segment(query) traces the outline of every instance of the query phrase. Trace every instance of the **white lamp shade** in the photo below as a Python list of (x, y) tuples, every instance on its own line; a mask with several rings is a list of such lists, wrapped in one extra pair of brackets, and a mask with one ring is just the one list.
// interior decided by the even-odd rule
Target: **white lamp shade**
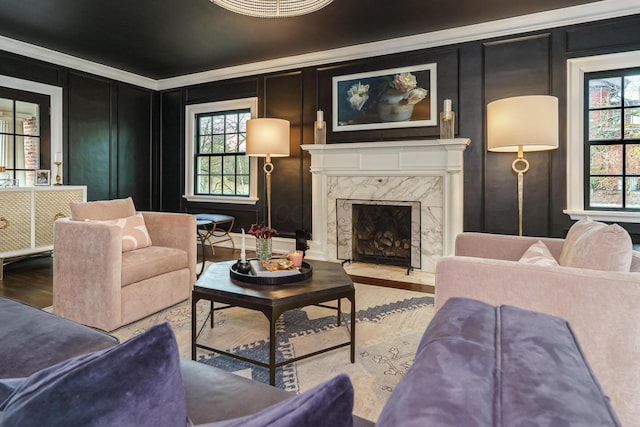
[(487, 134), (488, 150), (495, 152), (517, 152), (520, 145), (524, 151), (544, 151), (558, 148), (558, 98), (551, 96), (534, 95), (507, 98), (491, 102), (487, 106)]
[(290, 124), (287, 120), (272, 118), (259, 118), (257, 119), (251, 119), (247, 121), (246, 142), (246, 153), (248, 156), (261, 157), (267, 157), (268, 154), (272, 157), (289, 157)]

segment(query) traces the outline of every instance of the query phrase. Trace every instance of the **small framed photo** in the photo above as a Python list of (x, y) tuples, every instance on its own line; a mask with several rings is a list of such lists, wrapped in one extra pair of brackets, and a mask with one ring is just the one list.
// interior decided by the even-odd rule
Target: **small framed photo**
[(51, 185), (50, 176), (50, 170), (41, 169), (37, 169), (39, 170), (36, 170), (36, 174), (35, 185), (40, 186), (46, 186)]

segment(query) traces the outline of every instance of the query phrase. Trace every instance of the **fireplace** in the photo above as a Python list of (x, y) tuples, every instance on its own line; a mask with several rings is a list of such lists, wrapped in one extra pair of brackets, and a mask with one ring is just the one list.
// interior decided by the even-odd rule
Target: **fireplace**
[(353, 204), (381, 204), (411, 207), (411, 267), (432, 273), (440, 256), (453, 254), (456, 235), (463, 231), (463, 153), (469, 143), (469, 139), (460, 138), (443, 140), (385, 141), (330, 144), (305, 144), (301, 148), (311, 153), (312, 191), (312, 234), (307, 255), (310, 259), (335, 260), (353, 260)]
[(385, 200), (368, 200), (336, 199), (337, 259), (417, 268), (421, 268), (420, 209), (420, 202), (409, 202)]

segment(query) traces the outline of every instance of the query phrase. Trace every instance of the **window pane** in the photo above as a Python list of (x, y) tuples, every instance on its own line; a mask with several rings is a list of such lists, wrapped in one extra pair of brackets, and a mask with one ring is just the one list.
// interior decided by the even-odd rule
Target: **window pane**
[(236, 194), (235, 187), (235, 176), (225, 176), (224, 183), (223, 194), (228, 195), (234, 195)]
[(633, 108), (625, 108), (625, 122), (624, 139), (640, 139), (640, 107)]
[(200, 134), (203, 135), (211, 134), (212, 132), (212, 118), (209, 116), (202, 116), (204, 117), (200, 117)]
[(213, 132), (211, 133), (218, 134), (224, 134), (225, 129), (224, 126), (224, 115), (215, 115), (217, 116), (213, 116)]
[(250, 165), (248, 156), (238, 156), (237, 159), (237, 174), (243, 174), (248, 176), (249, 174), (249, 165)]
[(22, 129), (16, 129), (16, 133), (20, 133), (26, 135), (38, 136), (40, 134), (39, 123), (39, 107), (37, 104), (19, 101), (16, 101), (16, 107), (17, 117), (22, 123)]
[(218, 175), (212, 175), (209, 180), (210, 184), (210, 193), (213, 194), (222, 194), (222, 177)]
[(227, 124), (226, 133), (237, 133), (238, 129), (238, 115), (236, 114), (231, 114), (227, 116)]
[(618, 208), (622, 207), (622, 179), (617, 177), (591, 177), (590, 196), (590, 207), (599, 207)]
[(209, 186), (208, 188), (209, 180), (209, 176), (207, 175), (198, 175), (196, 178), (196, 192), (202, 194), (208, 194), (209, 192)]
[(628, 177), (625, 182), (626, 192), (626, 208), (640, 208), (640, 177)]
[(636, 75), (632, 76), (625, 76), (624, 106), (636, 106), (640, 105), (640, 75)]
[(40, 169), (40, 137), (33, 137), (25, 136), (23, 137), (16, 137), (16, 142), (20, 144), (21, 142), (23, 149), (23, 153), (17, 152), (18, 161), (19, 163), (22, 159), (24, 163), (22, 167), (26, 169)]
[(198, 157), (197, 160), (197, 169), (196, 173), (201, 174), (208, 174), (209, 172), (209, 158), (207, 157)]
[(235, 156), (225, 156), (223, 162), (224, 166), (224, 170), (223, 171), (224, 175), (235, 175), (236, 171), (235, 164), (236, 164), (235, 160)]
[(222, 173), (222, 161), (220, 157), (211, 157), (210, 160), (210, 173), (213, 174), (221, 175)]
[(244, 112), (239, 114), (239, 126), (238, 131), (242, 133), (246, 133), (246, 121), (247, 121), (251, 118), (249, 112)]
[(594, 108), (613, 107), (620, 106), (621, 94), (621, 85), (622, 79), (619, 77), (611, 77), (613, 78), (589, 79), (589, 109)]
[(640, 144), (626, 144), (626, 174), (633, 175), (640, 175)]
[(247, 152), (246, 151), (246, 134), (242, 133), (244, 134), (239, 134), (238, 147), (238, 152), (243, 153)]
[(225, 152), (230, 153), (237, 152), (238, 142), (238, 135), (236, 134), (228, 134), (226, 137), (226, 148)]
[(239, 195), (249, 195), (249, 176), (247, 175), (238, 175), (236, 178), (236, 193)]
[[(8, 169), (14, 169), (14, 164), (13, 160), (14, 158), (14, 139), (15, 139), (13, 135), (6, 135), (0, 134), (0, 166), (4, 166)], [(0, 122), (0, 126), (3, 124)]]
[(13, 120), (14, 114), (14, 104), (12, 99), (0, 98), (0, 133), (14, 133), (14, 124)]
[(225, 138), (224, 135), (213, 135), (213, 140), (212, 153), (223, 153), (224, 151), (224, 142)]
[(200, 137), (199, 146), (199, 153), (205, 154), (207, 153), (211, 153), (212, 147), (212, 140), (211, 136), (202, 136)]
[(613, 140), (621, 138), (621, 114), (620, 110), (604, 110), (600, 111), (591, 111), (589, 114), (589, 140)]
[(597, 175), (622, 175), (622, 145), (615, 145), (592, 145), (590, 152), (590, 174)]

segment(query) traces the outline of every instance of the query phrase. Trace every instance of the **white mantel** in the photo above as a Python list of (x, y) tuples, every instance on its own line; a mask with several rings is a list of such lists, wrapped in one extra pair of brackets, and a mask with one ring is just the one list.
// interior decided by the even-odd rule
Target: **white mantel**
[(313, 231), (307, 255), (311, 259), (337, 260), (336, 199), (355, 199), (417, 201), (421, 202), (421, 239), (422, 255), (421, 270), (434, 271), (437, 258), (443, 255), (453, 254), (455, 238), (463, 229), (463, 153), (471, 141), (465, 138), (442, 140), (383, 141), (379, 142), (328, 144), (306, 144), (301, 147), (311, 154), (312, 189), (312, 219)]

